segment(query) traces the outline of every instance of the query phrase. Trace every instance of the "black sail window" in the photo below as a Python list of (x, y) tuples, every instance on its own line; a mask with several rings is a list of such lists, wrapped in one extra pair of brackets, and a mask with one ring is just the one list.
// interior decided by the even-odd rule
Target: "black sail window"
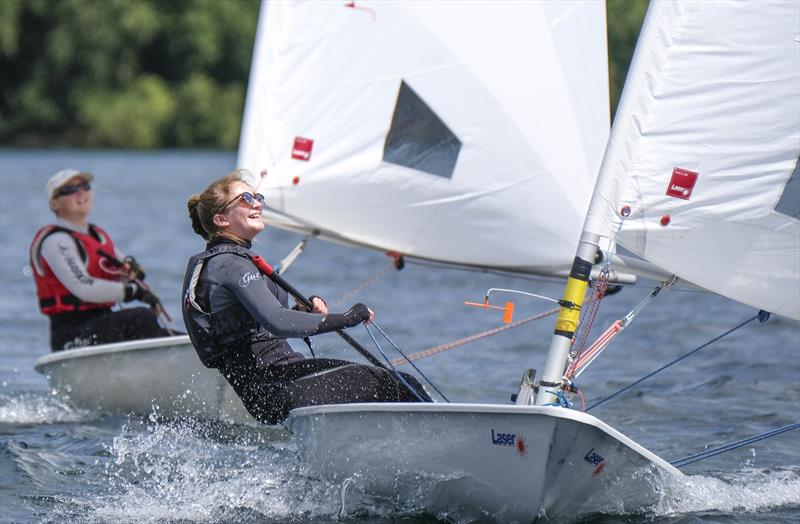
[(389, 132), (386, 139), (383, 158), (384, 161), (443, 177), (451, 178), (454, 170), (461, 146), (461, 142), (424, 101), (403, 80), (401, 84)]
[(798, 158), (795, 168), (790, 178), (785, 187), (781, 197), (776, 206), (776, 211), (795, 218), (800, 219), (800, 158)]

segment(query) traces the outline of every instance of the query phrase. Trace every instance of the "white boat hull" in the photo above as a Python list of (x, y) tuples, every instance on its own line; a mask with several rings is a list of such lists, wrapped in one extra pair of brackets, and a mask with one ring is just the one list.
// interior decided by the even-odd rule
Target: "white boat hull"
[(310, 407), (292, 410), (288, 424), (296, 439), (301, 455), (314, 472), (334, 482), (357, 482), (364, 491), (378, 496), (395, 497), (398, 487), (411, 484), (428, 490), (427, 508), (437, 513), (446, 512), (465, 518), (484, 518), (488, 514), (500, 521), (531, 521), (542, 515), (565, 518), (598, 511), (619, 510), (627, 511), (651, 505), (657, 498), (662, 477), (681, 476), (679, 471), (655, 455), (591, 415), (557, 407), (514, 406), (467, 404), (352, 404), (348, 405)]
[(187, 335), (122, 342), (56, 352), (39, 358), (34, 365), (35, 369), (46, 376), (50, 385), (76, 407), (106, 413), (147, 415), (154, 412), (161, 416), (172, 418), (185, 416), (238, 423), (255, 423), (233, 390), (218, 371), (203, 367)]

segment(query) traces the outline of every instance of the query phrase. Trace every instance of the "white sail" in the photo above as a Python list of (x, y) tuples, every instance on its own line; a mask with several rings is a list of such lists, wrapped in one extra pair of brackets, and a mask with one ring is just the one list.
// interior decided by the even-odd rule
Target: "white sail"
[(255, 173), (269, 170), (261, 187), (270, 205), (302, 229), (319, 230), (349, 242), (450, 263), (548, 273), (569, 267), (607, 139), (609, 124), (605, 7), (603, 2), (264, 2), (260, 17), (237, 164)]
[[(616, 239), (624, 247), (683, 279), (737, 301), (794, 319), (800, 319), (800, 191), (796, 169), (800, 152), (800, 1), (651, 2), (615, 120), (612, 134), (584, 229), (589, 233)], [(620, 224), (623, 207), (628, 206), (632, 214)]]

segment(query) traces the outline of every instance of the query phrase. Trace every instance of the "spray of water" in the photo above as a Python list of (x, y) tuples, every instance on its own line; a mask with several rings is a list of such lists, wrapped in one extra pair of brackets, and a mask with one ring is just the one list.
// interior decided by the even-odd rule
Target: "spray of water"
[[(162, 422), (152, 416), (152, 420), (130, 420), (108, 447), (109, 459), (105, 466), (107, 488), (103, 494), (82, 503), (89, 506), (86, 520), (95, 522), (128, 521), (146, 522), (181, 521), (202, 522), (267, 520), (280, 522), (335, 518), (342, 513), (342, 487), (309, 476), (299, 462), (295, 448), (285, 432), (268, 429), (262, 430), (187, 420)], [(387, 514), (395, 509), (375, 507), (367, 497), (352, 491), (346, 498), (346, 506), (360, 508), (369, 507), (369, 514)]]
[(655, 514), (659, 516), (669, 516), (702, 512), (737, 513), (755, 513), (776, 508), (800, 508), (800, 466), (788, 466), (779, 468), (765, 469), (758, 469), (746, 467), (734, 473), (715, 475), (688, 475), (682, 478), (674, 479), (665, 487), (664, 496), (653, 508)]
[(66, 422), (85, 422), (95, 419), (97, 415), (89, 411), (77, 409), (64, 402), (54, 391), (52, 394), (32, 393), (17, 394), (12, 396), (0, 394), (0, 423), (17, 424), (42, 424)]

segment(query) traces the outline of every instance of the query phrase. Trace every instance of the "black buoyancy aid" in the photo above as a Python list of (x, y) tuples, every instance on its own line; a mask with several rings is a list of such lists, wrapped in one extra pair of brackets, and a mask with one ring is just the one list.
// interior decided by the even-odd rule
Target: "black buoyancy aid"
[[(225, 354), (231, 351), (249, 348), (251, 343), (272, 337), (249, 312), (239, 303), (217, 312), (211, 312), (210, 301), (210, 290), (216, 282), (215, 276), (207, 270), (206, 264), (209, 259), (218, 255), (229, 254), (242, 257), (252, 262), (254, 254), (244, 247), (234, 244), (223, 243), (212, 246), (203, 253), (193, 256), (189, 261), (183, 288), (182, 308), (184, 321), (192, 342), (200, 359), (205, 366), (213, 368), (219, 367)], [(285, 292), (281, 295), (280, 291), (271, 280), (267, 280), (268, 286), (282, 302), (286, 301)]]
[(65, 287), (58, 279), (41, 255), (42, 244), (47, 237), (58, 232), (65, 232), (75, 240), (78, 251), (82, 259), (86, 264), (86, 270), (89, 276), (109, 280), (119, 281), (119, 274), (109, 272), (105, 266), (100, 251), (114, 256), (115, 250), (113, 242), (108, 234), (100, 227), (90, 224), (87, 233), (78, 232), (58, 225), (48, 225), (39, 229), (35, 235), (29, 251), (30, 264), (33, 271), (39, 305), (43, 315), (53, 315), (69, 312), (111, 308), (116, 303), (94, 303), (82, 301)]

